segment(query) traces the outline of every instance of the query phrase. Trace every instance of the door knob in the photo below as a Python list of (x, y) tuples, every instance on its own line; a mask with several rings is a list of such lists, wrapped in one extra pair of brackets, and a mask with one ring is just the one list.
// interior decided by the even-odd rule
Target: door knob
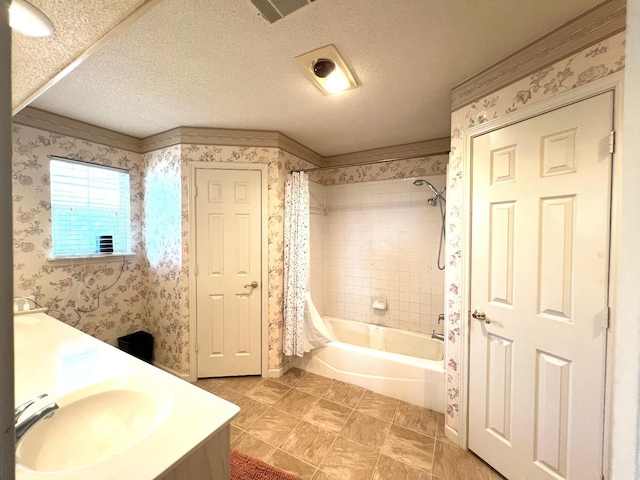
[(244, 285), (244, 288), (246, 288), (250, 287), (254, 289), (258, 287), (259, 285), (257, 281), (254, 281), (250, 284)]
[(480, 309), (476, 309), (472, 314), (472, 317), (479, 320), (483, 321), (487, 324), (491, 324), (490, 320), (487, 319), (484, 311)]

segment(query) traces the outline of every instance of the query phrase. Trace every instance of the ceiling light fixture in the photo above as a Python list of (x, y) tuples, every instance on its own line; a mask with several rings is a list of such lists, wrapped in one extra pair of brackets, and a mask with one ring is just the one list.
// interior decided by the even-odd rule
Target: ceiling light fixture
[(329, 45), (296, 57), (296, 61), (307, 77), (326, 94), (334, 94), (358, 86), (356, 81), (347, 64), (334, 45)]
[(54, 30), (53, 24), (47, 16), (40, 10), (25, 0), (12, 0), (9, 10), (9, 22), (12, 29), (21, 33), (27, 36), (36, 37), (45, 37), (51, 35)]

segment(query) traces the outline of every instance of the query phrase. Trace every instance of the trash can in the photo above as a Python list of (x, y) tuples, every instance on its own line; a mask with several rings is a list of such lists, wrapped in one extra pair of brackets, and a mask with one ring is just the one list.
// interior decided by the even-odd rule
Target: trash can
[(153, 337), (149, 332), (139, 331), (134, 333), (127, 335), (118, 338), (118, 347), (123, 351), (148, 363), (151, 363), (153, 351)]

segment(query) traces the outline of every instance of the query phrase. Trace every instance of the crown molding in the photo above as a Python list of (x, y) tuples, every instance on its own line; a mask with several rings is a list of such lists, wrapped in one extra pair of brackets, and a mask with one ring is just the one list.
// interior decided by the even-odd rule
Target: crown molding
[(13, 116), (12, 121), (14, 123), (68, 136), (91, 142), (98, 143), (138, 153), (142, 153), (142, 140), (138, 138), (100, 127), (80, 121), (31, 107), (26, 107)]
[(449, 153), (450, 138), (446, 137), (437, 139), (328, 157), (324, 157), (283, 134), (276, 131), (220, 129), (213, 128), (179, 127), (141, 139), (32, 107), (26, 107), (12, 118), (14, 123), (44, 130), (137, 153), (145, 153), (180, 144), (219, 145), (278, 148), (309, 162), (318, 167), (355, 164), (383, 160), (422, 157)]
[(521, 49), (508, 56), (453, 88), (452, 93), (452, 112), (503, 88), (556, 62), (624, 30), (626, 25), (626, 0), (608, 0), (593, 8)]
[(278, 132), (278, 137), (279, 145), (281, 149), (313, 164), (319, 166), (323, 165), (325, 161), (325, 157), (324, 157), (312, 150), (281, 133)]
[(324, 158), (324, 167), (339, 166), (349, 166), (349, 165), (393, 159), (405, 159), (419, 157), (432, 156), (440, 154), (448, 154), (450, 149), (450, 136), (436, 139), (413, 143), (364, 151), (327, 157)]
[(144, 152), (155, 150), (178, 144), (225, 145), (263, 147), (278, 147), (277, 132), (253, 130), (241, 130), (209, 128), (189, 127), (178, 127), (167, 131), (142, 139), (142, 148)]
[(180, 127), (142, 139), (142, 149), (144, 153), (178, 144), (222, 145), (279, 148), (314, 164), (320, 164), (323, 160), (322, 156), (277, 131), (245, 130), (187, 127)]

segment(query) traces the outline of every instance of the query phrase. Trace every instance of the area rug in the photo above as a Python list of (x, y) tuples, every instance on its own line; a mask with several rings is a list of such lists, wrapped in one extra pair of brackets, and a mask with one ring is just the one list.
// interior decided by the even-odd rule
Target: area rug
[(231, 453), (230, 462), (231, 480), (300, 480), (299, 477), (268, 464), (258, 459), (249, 456), (232, 448)]

